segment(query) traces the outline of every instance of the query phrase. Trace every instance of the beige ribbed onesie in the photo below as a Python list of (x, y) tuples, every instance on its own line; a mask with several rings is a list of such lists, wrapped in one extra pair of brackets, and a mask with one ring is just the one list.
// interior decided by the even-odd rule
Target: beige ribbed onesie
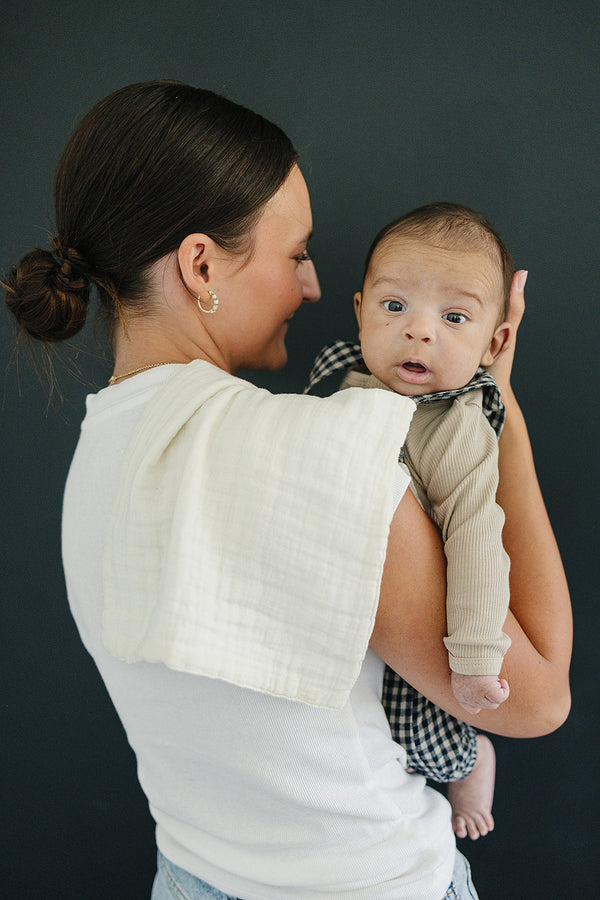
[[(511, 640), (502, 631), (509, 604), (509, 559), (502, 545), (503, 512), (495, 501), (498, 479), (498, 446), (495, 432), (482, 412), (482, 391), (477, 389), (448, 400), (433, 400), (420, 403), (415, 411), (403, 450), (405, 462), (413, 478), (413, 491), (426, 511), (441, 530), (447, 562), (447, 636), (444, 641), (449, 654), (450, 669), (458, 673), (468, 675), (497, 675)], [(341, 387), (389, 388), (373, 376), (349, 370)]]

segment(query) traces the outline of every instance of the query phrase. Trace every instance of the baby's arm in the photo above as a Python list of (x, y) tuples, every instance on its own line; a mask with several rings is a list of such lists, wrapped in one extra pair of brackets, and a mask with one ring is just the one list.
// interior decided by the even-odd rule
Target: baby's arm
[(509, 561), (502, 545), (503, 514), (495, 501), (498, 476), (498, 448), (495, 434), (483, 416), (478, 391), (452, 401), (432, 401), (419, 406), (413, 419), (405, 447), (405, 459), (418, 486), (421, 500), (441, 529), (447, 561), (447, 612), (448, 634), (444, 641), (448, 650), (456, 697), (466, 709), (495, 708), (508, 697), (508, 685), (497, 677), (510, 642), (502, 631), (508, 608), (509, 594), (508, 577)]

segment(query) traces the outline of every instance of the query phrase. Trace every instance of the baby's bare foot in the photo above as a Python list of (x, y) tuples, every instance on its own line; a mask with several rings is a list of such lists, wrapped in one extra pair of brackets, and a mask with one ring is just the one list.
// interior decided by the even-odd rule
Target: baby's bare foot
[(454, 695), (461, 705), (470, 713), (478, 713), (482, 708), (495, 709), (509, 697), (508, 681), (495, 676), (464, 675), (452, 671), (451, 676), (451, 684)]
[(476, 739), (477, 743), (477, 760), (471, 773), (463, 779), (448, 784), (448, 799), (452, 807), (452, 827), (458, 838), (469, 837), (474, 840), (489, 833), (494, 827), (494, 821), (491, 813), (495, 778), (495, 753), (492, 743), (486, 736), (478, 734)]

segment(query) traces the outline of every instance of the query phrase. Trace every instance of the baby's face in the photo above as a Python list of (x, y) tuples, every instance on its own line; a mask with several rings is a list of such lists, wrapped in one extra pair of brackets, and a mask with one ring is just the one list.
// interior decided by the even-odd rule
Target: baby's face
[(372, 257), (362, 293), (355, 295), (355, 306), (364, 360), (371, 373), (398, 393), (411, 396), (458, 388), (468, 383), (480, 364), (489, 365), (502, 344), (498, 327), (502, 301), (502, 281), (500, 268), (486, 252), (452, 250), (430, 245), (411, 237), (390, 237), (378, 246)]

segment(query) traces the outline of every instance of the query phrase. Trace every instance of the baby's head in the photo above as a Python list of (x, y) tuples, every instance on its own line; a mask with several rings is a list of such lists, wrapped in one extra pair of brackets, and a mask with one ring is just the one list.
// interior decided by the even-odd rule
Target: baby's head
[(354, 299), (364, 361), (370, 371), (393, 390), (408, 396), (458, 388), (468, 383), (480, 365), (490, 365), (507, 343), (511, 327), (505, 322), (514, 267), (508, 250), (492, 226), (478, 213), (466, 207), (448, 203), (436, 203), (415, 209), (381, 229), (367, 255), (362, 291)]

